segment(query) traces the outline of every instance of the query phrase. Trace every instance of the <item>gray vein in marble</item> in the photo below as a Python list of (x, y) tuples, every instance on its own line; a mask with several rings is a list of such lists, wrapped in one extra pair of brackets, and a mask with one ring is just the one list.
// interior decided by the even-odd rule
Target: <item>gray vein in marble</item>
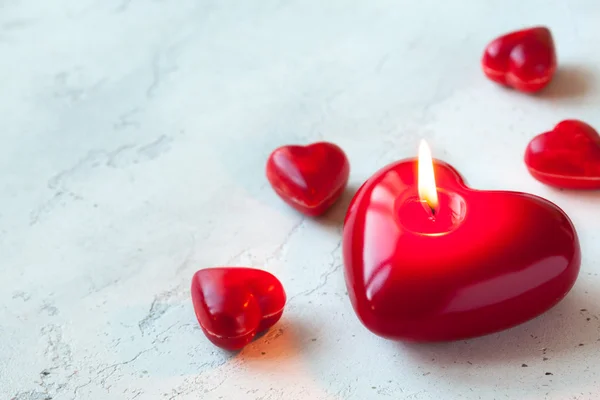
[(251, 251), (248, 249), (243, 249), (236, 253), (228, 259), (225, 263), (225, 265), (233, 265), (237, 264), (242, 257), (243, 256), (247, 254), (251, 257), (252, 255)]
[(98, 89), (106, 82), (106, 78), (101, 78), (97, 79), (93, 82), (89, 82), (90, 78), (86, 75), (86, 71), (81, 66), (68, 71), (64, 71), (55, 75), (54, 80), (54, 86), (53, 97), (58, 100), (66, 101), (69, 105), (83, 100), (91, 95), (94, 91)]
[(49, 317), (55, 316), (59, 314), (59, 311), (57, 307), (50, 303), (47, 303), (45, 302), (40, 309), (40, 311), (44, 311)]
[(135, 115), (139, 114), (141, 110), (137, 108), (134, 108), (118, 116), (118, 121), (113, 124), (113, 130), (122, 130), (130, 128), (136, 129), (140, 127), (140, 122), (132, 117), (136, 116)]
[(330, 253), (331, 261), (328, 268), (325, 272), (320, 275), (318, 284), (312, 288), (306, 290), (296, 294), (289, 299), (288, 303), (293, 301), (296, 298), (300, 296), (306, 296), (314, 293), (325, 286), (328, 282), (329, 277), (335, 273), (340, 270), (343, 265), (340, 261), (338, 253), (342, 245), (342, 241), (340, 240), (334, 249)]
[(152, 302), (148, 312), (146, 316), (138, 322), (138, 327), (143, 337), (146, 334), (148, 330), (152, 329), (156, 321), (160, 318), (171, 308), (180, 304), (178, 303), (174, 303), (172, 300), (182, 295), (184, 285), (179, 285), (178, 287), (160, 294), (156, 296)]
[(35, 20), (27, 19), (13, 19), (15, 20), (10, 20), (5, 22), (0, 25), (0, 30), (5, 31), (9, 31), (18, 30), (29, 27), (34, 21)]
[(137, 398), (141, 395), (145, 393), (141, 390), (138, 390), (133, 397), (132, 397), (128, 400), (133, 400)]
[(107, 383), (114, 374), (119, 371), (121, 367), (130, 364), (134, 362), (141, 356), (149, 351), (156, 350), (155, 346), (146, 349), (141, 351), (137, 353), (134, 357), (130, 359), (125, 361), (112, 364), (101, 369), (96, 372), (96, 376), (100, 376), (108, 371), (110, 371), (100, 378), (100, 383), (103, 388), (109, 391), (111, 386)]
[(344, 264), (338, 264), (333, 266), (322, 274), (319, 279), (320, 280), (319, 284), (312, 288), (301, 292), (297, 294), (290, 298), (289, 302), (300, 296), (307, 296), (313, 293), (326, 286), (328, 282), (329, 277), (339, 271)]
[(17, 291), (13, 293), (12, 298), (15, 299), (21, 299), (25, 302), (29, 301), (31, 299), (31, 295), (23, 291)]
[(155, 159), (169, 150), (172, 143), (174, 139), (165, 135), (162, 135), (154, 141), (148, 144), (140, 146), (137, 152), (149, 160)]
[(178, 66), (173, 64), (173, 60), (169, 57), (158, 52), (153, 58), (152, 65), (152, 80), (146, 91), (146, 95), (148, 98), (152, 98), (162, 82), (167, 76), (174, 72), (178, 70)]
[(84, 298), (100, 292), (105, 289), (117, 284), (124, 277), (119, 277), (108, 281), (103, 284), (99, 285), (95, 283), (92, 276), (88, 274), (83, 277), (89, 285), (89, 289), (83, 297)]
[(169, 336), (163, 336), (173, 328), (178, 325), (179, 325), (179, 322), (175, 322), (177, 323), (174, 323), (164, 330), (156, 334), (155, 338), (152, 342), (152, 344), (160, 343), (164, 343), (166, 341), (171, 337)]
[(14, 397), (11, 398), (11, 400), (52, 400), (52, 397), (50, 396), (46, 393), (33, 390), (32, 391), (22, 392), (17, 393)]
[(390, 53), (387, 53), (383, 55), (377, 63), (376, 67), (375, 68), (376, 73), (380, 73), (385, 66), (388, 62), (391, 56), (390, 57)]
[(35, 383), (43, 390), (32, 390), (16, 394), (12, 399), (25, 400), (43, 400), (50, 399), (59, 394), (67, 387), (69, 380), (73, 375), (66, 375), (72, 366), (72, 354), (71, 347), (64, 341), (61, 326), (54, 324), (49, 324), (40, 329), (40, 333), (47, 343), (46, 347), (44, 351), (44, 356), (51, 362), (51, 366), (45, 369), (40, 372), (40, 381)]
[(299, 220), (290, 230), (285, 236), (281, 244), (276, 247), (273, 251), (270, 256), (267, 257), (265, 261), (265, 265), (269, 263), (274, 260), (279, 260), (284, 253), (286, 248), (289, 244), (290, 240), (303, 226), (306, 219), (305, 217), (301, 217)]
[(195, 392), (200, 392), (206, 394), (216, 390), (220, 387), (226, 382), (229, 377), (230, 376), (226, 375), (216, 384), (212, 384), (210, 378), (204, 378), (201, 374), (193, 379), (186, 378), (183, 384), (176, 388), (172, 390), (173, 394), (167, 399), (173, 400), (184, 394), (187, 394)]
[(139, 145), (127, 144), (120, 146), (114, 150), (109, 151), (103, 150), (90, 150), (87, 155), (72, 166), (52, 176), (47, 182), (47, 188), (53, 191), (52, 197), (35, 208), (30, 213), (30, 225), (35, 225), (45, 215), (51, 212), (60, 205), (70, 200), (83, 200), (84, 196), (69, 189), (69, 184), (71, 180), (76, 180), (78, 176), (83, 176), (91, 170), (102, 166), (116, 168), (124, 168), (145, 161), (153, 160), (164, 154), (170, 150), (173, 138), (166, 135), (162, 135), (148, 143)]
[(133, 1), (134, 0), (122, 0), (121, 4), (115, 9), (116, 14), (117, 13), (120, 13), (126, 11), (129, 7)]
[(44, 355), (51, 360), (54, 365), (52, 369), (60, 367), (66, 368), (72, 363), (72, 355), (70, 346), (63, 341), (62, 329), (59, 325), (51, 324), (41, 328), (41, 334), (47, 339), (47, 346), (44, 352)]
[(88, 382), (85, 383), (81, 385), (76, 386), (73, 391), (74, 398), (77, 398), (79, 394), (79, 390), (84, 388), (88, 386), (92, 383), (92, 379), (89, 379)]
[(176, 274), (178, 274), (185, 270), (190, 264), (193, 258), (196, 248), (196, 238), (194, 234), (191, 234), (190, 237), (191, 240), (191, 244), (187, 254), (184, 259), (179, 265), (176, 269)]

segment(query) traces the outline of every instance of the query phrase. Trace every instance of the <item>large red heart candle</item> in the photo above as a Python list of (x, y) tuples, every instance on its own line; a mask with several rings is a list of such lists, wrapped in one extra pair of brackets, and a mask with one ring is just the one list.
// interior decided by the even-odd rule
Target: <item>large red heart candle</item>
[(536, 92), (548, 85), (554, 75), (557, 63), (554, 42), (550, 30), (546, 27), (534, 27), (517, 31), (498, 37), (488, 44), (483, 55), (481, 62), (484, 73), (490, 79), (501, 84), (512, 87), (523, 92)]
[(556, 125), (551, 131), (538, 135), (531, 140), (527, 147), (524, 159), (529, 171), (533, 177), (543, 183), (560, 188), (579, 189), (600, 189), (600, 136), (590, 125), (578, 120), (565, 120)]
[(191, 291), (193, 305), (196, 316), (203, 332), (212, 343), (227, 350), (239, 350), (250, 342), (257, 334), (270, 328), (281, 318), (286, 300), (286, 296), (283, 286), (277, 278), (268, 272), (259, 269), (239, 267), (221, 267), (204, 269), (197, 271), (192, 278)]
[(560, 208), (545, 199), (529, 194), (505, 191), (481, 191), (469, 188), (455, 169), (442, 161), (432, 162), (426, 148), (420, 151), (419, 177), (417, 186), (417, 160), (409, 159), (396, 162), (382, 169), (363, 184), (353, 199), (346, 216), (343, 234), (343, 253), (347, 288), (354, 309), (361, 322), (371, 331), (386, 338), (419, 341), (442, 341), (462, 339), (487, 334), (508, 328), (533, 318), (551, 308), (569, 292), (578, 275), (580, 264), (580, 250), (576, 232), (569, 218)]

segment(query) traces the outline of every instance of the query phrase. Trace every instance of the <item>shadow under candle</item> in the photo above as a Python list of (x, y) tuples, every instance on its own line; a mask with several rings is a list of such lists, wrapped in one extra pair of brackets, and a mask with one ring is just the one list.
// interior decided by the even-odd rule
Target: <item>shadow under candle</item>
[(341, 197), (332, 206), (326, 213), (316, 219), (317, 222), (323, 225), (331, 227), (336, 227), (342, 229), (344, 221), (348, 208), (358, 189), (358, 186), (349, 184), (344, 191)]
[(547, 87), (535, 95), (540, 98), (549, 100), (572, 99), (576, 99), (584, 97), (587, 93), (591, 92), (595, 84), (595, 74), (586, 67), (578, 65), (559, 65), (554, 77)]

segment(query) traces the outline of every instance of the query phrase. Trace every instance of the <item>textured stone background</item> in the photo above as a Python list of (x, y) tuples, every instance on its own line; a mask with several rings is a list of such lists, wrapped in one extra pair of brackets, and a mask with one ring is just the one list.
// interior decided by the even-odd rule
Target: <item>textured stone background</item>
[[(521, 160), (527, 140), (565, 118), (581, 118), (600, 128), (600, 53), (598, 49), (600, 5), (596, 0), (551, 2), (546, 0), (466, 1), (252, 0), (0, 0), (0, 398), (19, 400), (108, 399), (234, 399), (267, 400), (458, 399), (583, 400), (600, 398), (600, 194), (559, 192), (545, 187), (529, 177)], [(266, 157), (275, 146), (326, 139), (340, 144), (351, 158), (351, 190), (386, 163), (416, 154), (419, 138), (427, 138), (436, 156), (454, 164), (474, 187), (524, 190), (545, 196), (565, 209), (577, 226), (583, 250), (582, 273), (572, 293), (552, 311), (515, 329), (475, 340), (442, 345), (407, 345), (376, 338), (358, 323), (347, 298), (340, 257), (340, 225), (352, 190), (324, 220), (305, 220), (274, 196), (263, 174)], [(290, 300), (281, 323), (233, 357), (212, 346), (198, 328), (189, 298), (190, 277), (198, 268), (226, 264), (250, 265), (276, 272), (286, 287)], [(561, 67), (551, 87), (539, 96), (526, 96), (497, 87), (484, 78), (479, 67), (480, 54), (488, 40), (509, 30), (543, 22), (553, 29)]]

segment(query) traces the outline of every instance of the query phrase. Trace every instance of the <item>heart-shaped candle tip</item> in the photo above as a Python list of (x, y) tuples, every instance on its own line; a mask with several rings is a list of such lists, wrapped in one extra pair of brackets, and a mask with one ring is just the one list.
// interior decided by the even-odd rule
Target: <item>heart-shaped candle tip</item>
[(481, 64), (485, 75), (491, 80), (524, 92), (536, 92), (548, 85), (553, 77), (557, 66), (555, 46), (551, 32), (547, 27), (539, 26), (509, 33), (495, 39), (488, 44), (482, 57)]
[(208, 339), (217, 346), (232, 351), (239, 350), (252, 341), (257, 334), (270, 328), (281, 318), (286, 300), (286, 295), (282, 284), (274, 275), (262, 270), (243, 267), (220, 267), (199, 270), (193, 275), (191, 289), (192, 300), (196, 316), (202, 330)]
[(279, 147), (271, 153), (267, 161), (266, 170), (267, 179), (277, 194), (287, 203), (300, 212), (309, 216), (318, 216), (322, 214), (337, 201), (342, 194), (348, 182), (350, 166), (346, 155), (340, 147), (332, 143), (324, 142), (318, 142), (307, 146), (293, 145)]
[(538, 135), (531, 140), (526, 149), (524, 159), (529, 171), (534, 178), (543, 183), (554, 187), (572, 189), (600, 189), (600, 137), (594, 128), (584, 122), (577, 120), (565, 120), (556, 125), (551, 131)]

